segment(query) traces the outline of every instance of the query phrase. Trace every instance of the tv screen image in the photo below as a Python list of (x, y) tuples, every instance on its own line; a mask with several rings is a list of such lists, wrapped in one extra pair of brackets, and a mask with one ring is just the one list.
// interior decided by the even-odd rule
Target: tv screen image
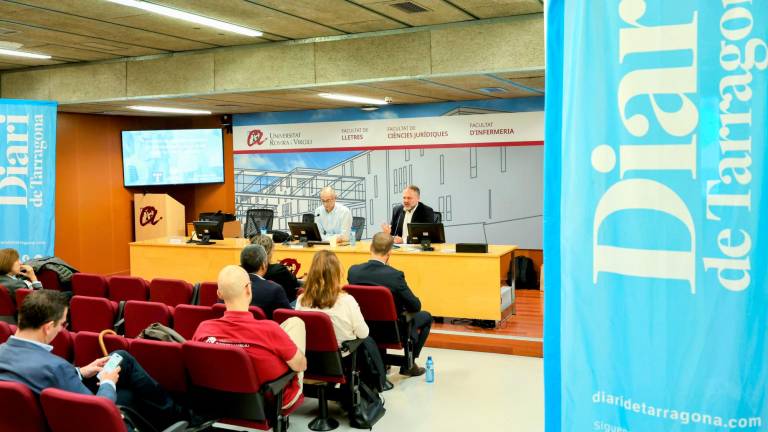
[(122, 131), (122, 142), (124, 185), (128, 187), (212, 183), (224, 183), (223, 143), (221, 129), (185, 129), (176, 130)]

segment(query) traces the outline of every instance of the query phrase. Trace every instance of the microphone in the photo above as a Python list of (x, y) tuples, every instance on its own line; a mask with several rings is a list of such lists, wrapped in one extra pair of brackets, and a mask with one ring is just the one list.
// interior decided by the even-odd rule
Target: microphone
[[(396, 220), (396, 224), (394, 229), (391, 234), (393, 237), (396, 236), (397, 231), (397, 227), (400, 225), (400, 221), (401, 217), (398, 217)], [(402, 211), (401, 215), (403, 219), (404, 217), (405, 210), (402, 206)]]
[[(321, 226), (316, 222), (318, 222), (320, 217), (320, 213), (319, 212), (315, 214), (315, 218), (316, 218), (315, 224), (319, 227)], [(325, 235), (327, 234), (325, 229), (323, 229), (323, 235)]]

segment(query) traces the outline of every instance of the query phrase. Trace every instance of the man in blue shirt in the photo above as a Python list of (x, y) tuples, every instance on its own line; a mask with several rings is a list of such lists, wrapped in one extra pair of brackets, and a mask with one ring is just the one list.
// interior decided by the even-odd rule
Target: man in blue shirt
[(67, 307), (67, 296), (60, 292), (51, 290), (41, 290), (28, 294), (20, 308), (17, 334), (0, 346), (0, 380), (18, 382), (26, 385), (37, 394), (51, 387), (82, 394), (91, 395), (95, 394), (83, 383), (98, 379), (97, 396), (106, 398), (118, 404), (130, 406), (154, 424), (166, 426), (174, 421), (189, 418), (190, 413), (173, 401), (170, 397), (127, 351), (116, 351), (123, 359), (119, 367), (98, 376), (109, 357), (99, 358), (88, 365), (77, 368), (64, 359), (52, 353), (51, 342), (66, 324)]
[(352, 216), (350, 210), (345, 206), (336, 202), (337, 195), (334, 189), (330, 187), (324, 187), (320, 192), (320, 197), (322, 205), (315, 210), (315, 222), (321, 235), (323, 240), (327, 240), (331, 235), (337, 235), (339, 241), (348, 241), (350, 236), (352, 221)]

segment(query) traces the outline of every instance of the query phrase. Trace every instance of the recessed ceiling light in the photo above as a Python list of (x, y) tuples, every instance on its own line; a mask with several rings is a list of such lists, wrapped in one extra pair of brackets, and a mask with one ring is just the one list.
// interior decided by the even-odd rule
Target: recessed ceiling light
[(364, 111), (369, 111), (369, 112), (378, 110), (379, 108), (378, 106), (370, 105), (365, 105), (367, 106), (362, 106), (360, 109)]
[(499, 87), (488, 87), (484, 88), (480, 88), (476, 90), (487, 93), (506, 93), (510, 92), (507, 89)]
[(51, 56), (26, 52), (7, 49), (0, 48), (0, 55), (3, 55), (21, 57), (39, 59), (51, 59)]
[(127, 108), (134, 110), (148, 112), (166, 113), (183, 114), (206, 115), (210, 115), (212, 111), (189, 109), (178, 108), (164, 107), (142, 106), (128, 106)]
[(356, 96), (340, 94), (326, 93), (319, 93), (318, 96), (325, 98), (344, 101), (351, 102), (359, 103), (369, 105), (386, 105), (392, 102), (390, 98), (380, 99), (376, 99)]
[(105, 0), (110, 2), (140, 9), (166, 16), (198, 24), (252, 37), (258, 37), (264, 34), (259, 31), (221, 21), (206, 17), (144, 1), (134, 0)]

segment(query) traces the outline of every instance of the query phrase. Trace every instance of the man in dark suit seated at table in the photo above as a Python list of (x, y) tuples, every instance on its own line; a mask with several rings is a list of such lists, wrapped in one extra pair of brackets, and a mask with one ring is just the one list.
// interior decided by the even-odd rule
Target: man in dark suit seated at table
[(251, 304), (260, 307), (265, 313), (270, 320), (274, 310), (281, 308), (293, 309), (282, 286), (274, 282), (264, 278), (269, 265), (268, 256), (263, 246), (256, 244), (252, 244), (246, 246), (241, 253), (241, 266), (248, 274), (251, 281), (252, 297)]
[[(118, 404), (130, 407), (153, 424), (166, 427), (175, 421), (191, 418), (190, 412), (174, 402), (171, 398), (128, 352), (122, 350), (116, 351), (123, 359), (119, 367), (98, 376), (109, 357), (100, 358), (85, 366), (78, 368), (51, 352), (51, 342), (66, 324), (67, 307), (67, 296), (61, 292), (49, 290), (34, 291), (26, 297), (19, 310), (18, 332), (0, 347), (0, 380), (18, 382), (26, 385), (37, 394), (50, 387), (87, 395), (95, 394), (83, 383), (95, 384), (98, 380), (98, 389), (95, 395), (106, 398)], [(188, 430), (199, 430), (196, 426)]]
[[(409, 337), (413, 341), (414, 359), (418, 357), (428, 337), (432, 322), (432, 317), (430, 313), (422, 310), (420, 301), (414, 294), (408, 286), (403, 272), (391, 267), (387, 264), (390, 257), (394, 242), (394, 238), (386, 232), (379, 232), (373, 236), (370, 248), (371, 258), (368, 262), (351, 266), (348, 272), (348, 283), (355, 285), (375, 285), (388, 287), (392, 292), (396, 308), (399, 313), (404, 311), (412, 314), (412, 331)], [(425, 372), (424, 367), (420, 367), (414, 363), (413, 367), (409, 369), (401, 368), (400, 373), (404, 375), (417, 376), (421, 375)]]
[(382, 231), (392, 235), (395, 243), (408, 243), (408, 223), (433, 223), (435, 218), (433, 209), (425, 204), (420, 202), (420, 189), (414, 185), (409, 185), (403, 190), (402, 199), (402, 204), (394, 208), (391, 221), (389, 225), (382, 225)]

